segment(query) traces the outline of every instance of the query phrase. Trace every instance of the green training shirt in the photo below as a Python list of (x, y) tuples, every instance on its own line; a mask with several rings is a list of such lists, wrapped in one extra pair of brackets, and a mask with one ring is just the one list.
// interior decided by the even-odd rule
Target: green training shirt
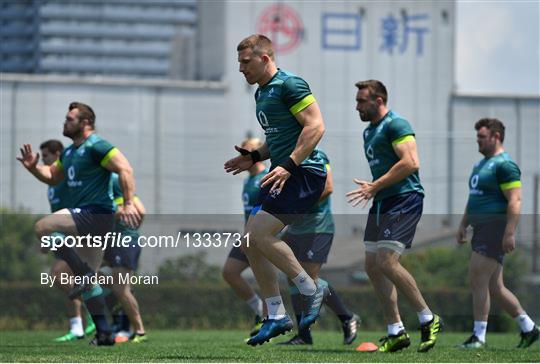
[(64, 180), (55, 186), (48, 186), (48, 198), (50, 206), (51, 212), (53, 213), (64, 208), (68, 208), (69, 199), (67, 186)]
[(506, 216), (508, 202), (503, 193), (504, 190), (521, 187), (521, 183), (520, 179), (521, 173), (517, 165), (505, 151), (490, 158), (485, 158), (475, 164), (469, 182), (469, 196), (467, 206), (468, 223), (472, 224), (489, 220), (494, 218)]
[[(378, 124), (370, 124), (363, 132), (365, 154), (369, 164), (374, 181), (386, 174), (399, 159), (392, 146), (414, 139), (415, 134), (409, 122), (393, 111), (389, 111)], [(405, 179), (385, 189), (378, 192), (374, 199), (375, 202), (386, 198), (411, 192), (416, 192), (424, 194), (424, 189), (421, 185), (418, 170)]]
[[(294, 116), (316, 101), (307, 83), (302, 78), (280, 69), (267, 84), (258, 88), (255, 94), (257, 119), (265, 131), (266, 139), (269, 148), (272, 167), (276, 167), (288, 158), (294, 150), (303, 127), (296, 120)], [(317, 148), (301, 163), (301, 167), (324, 171), (324, 164)]]
[(80, 146), (76, 147), (73, 144), (64, 150), (59, 161), (55, 162), (58, 167), (62, 168), (65, 176), (65, 182), (68, 188), (69, 202), (69, 207), (82, 207), (90, 205), (97, 205), (107, 209), (114, 210), (110, 178), (111, 172), (104, 167), (113, 156), (118, 153), (118, 149), (114, 147), (108, 142), (95, 134), (91, 134)]

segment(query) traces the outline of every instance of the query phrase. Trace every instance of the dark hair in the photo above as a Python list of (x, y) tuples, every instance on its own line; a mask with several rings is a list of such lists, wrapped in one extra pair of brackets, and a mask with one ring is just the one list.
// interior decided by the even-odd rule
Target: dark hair
[(495, 133), (499, 133), (501, 143), (503, 143), (505, 135), (505, 127), (503, 123), (499, 120), (495, 118), (482, 118), (475, 123), (475, 130), (477, 131), (484, 127), (488, 129), (492, 135)]
[(40, 145), (40, 149), (46, 149), (53, 154), (59, 152), (61, 154), (64, 148), (63, 145), (59, 140), (52, 139), (44, 142)]
[(376, 99), (377, 97), (381, 97), (385, 106), (388, 99), (388, 95), (387, 90), (384, 84), (377, 80), (367, 80), (365, 81), (360, 81), (354, 84), (359, 90), (364, 89), (368, 89), (372, 99)]
[(267, 36), (260, 34), (253, 34), (244, 39), (239, 43), (237, 47), (237, 51), (241, 51), (248, 48), (252, 50), (256, 55), (260, 56), (266, 53), (274, 61), (274, 54), (272, 42)]
[(90, 126), (94, 129), (95, 121), (96, 118), (93, 110), (90, 106), (80, 102), (73, 102), (69, 104), (69, 108), (70, 112), (71, 110), (76, 108), (79, 112), (78, 117), (80, 121), (84, 120), (84, 119), (88, 120)]

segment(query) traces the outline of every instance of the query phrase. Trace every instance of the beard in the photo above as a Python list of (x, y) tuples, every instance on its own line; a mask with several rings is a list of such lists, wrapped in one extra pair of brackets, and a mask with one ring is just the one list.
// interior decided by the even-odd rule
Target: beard
[(378, 114), (376, 109), (368, 109), (363, 112), (364, 113), (359, 113), (362, 121), (377, 121), (376, 119)]
[(79, 126), (75, 127), (71, 130), (70, 130), (64, 126), (63, 131), (63, 135), (71, 139), (73, 139), (82, 134), (82, 128)]

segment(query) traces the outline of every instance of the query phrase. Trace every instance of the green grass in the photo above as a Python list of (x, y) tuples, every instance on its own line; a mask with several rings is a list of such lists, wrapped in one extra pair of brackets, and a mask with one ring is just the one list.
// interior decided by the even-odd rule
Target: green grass
[(341, 333), (314, 331), (315, 344), (311, 346), (295, 347), (276, 346), (275, 342), (285, 340), (285, 336), (275, 339), (270, 343), (253, 348), (244, 344), (245, 332), (235, 331), (173, 331), (158, 330), (149, 332), (149, 341), (141, 344), (126, 343), (111, 347), (89, 347), (89, 338), (75, 342), (58, 344), (51, 340), (64, 332), (46, 331), (13, 331), (0, 333), (0, 362), (150, 362), (163, 361), (176, 362), (180, 361), (227, 362), (247, 361), (252, 362), (540, 362), (540, 343), (535, 343), (531, 348), (524, 350), (513, 349), (519, 339), (517, 333), (508, 334), (488, 333), (488, 349), (478, 351), (464, 350), (454, 347), (467, 338), (469, 334), (463, 333), (441, 333), (439, 342), (433, 350), (425, 354), (416, 353), (416, 347), (419, 341), (419, 333), (412, 334), (412, 346), (401, 352), (391, 354), (361, 353), (354, 350), (361, 340), (375, 342), (383, 335), (379, 332), (360, 332), (360, 336), (352, 346), (343, 346)]

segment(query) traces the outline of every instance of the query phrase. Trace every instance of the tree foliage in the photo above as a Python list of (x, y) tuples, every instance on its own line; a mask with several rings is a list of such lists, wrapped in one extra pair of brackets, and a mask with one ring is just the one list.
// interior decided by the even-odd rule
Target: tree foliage
[(34, 233), (34, 227), (37, 217), (24, 211), (14, 211), (4, 208), (0, 208), (0, 280), (5, 281), (25, 281), (37, 279), (43, 267), (43, 260), (40, 256), (39, 251), (39, 245)]

